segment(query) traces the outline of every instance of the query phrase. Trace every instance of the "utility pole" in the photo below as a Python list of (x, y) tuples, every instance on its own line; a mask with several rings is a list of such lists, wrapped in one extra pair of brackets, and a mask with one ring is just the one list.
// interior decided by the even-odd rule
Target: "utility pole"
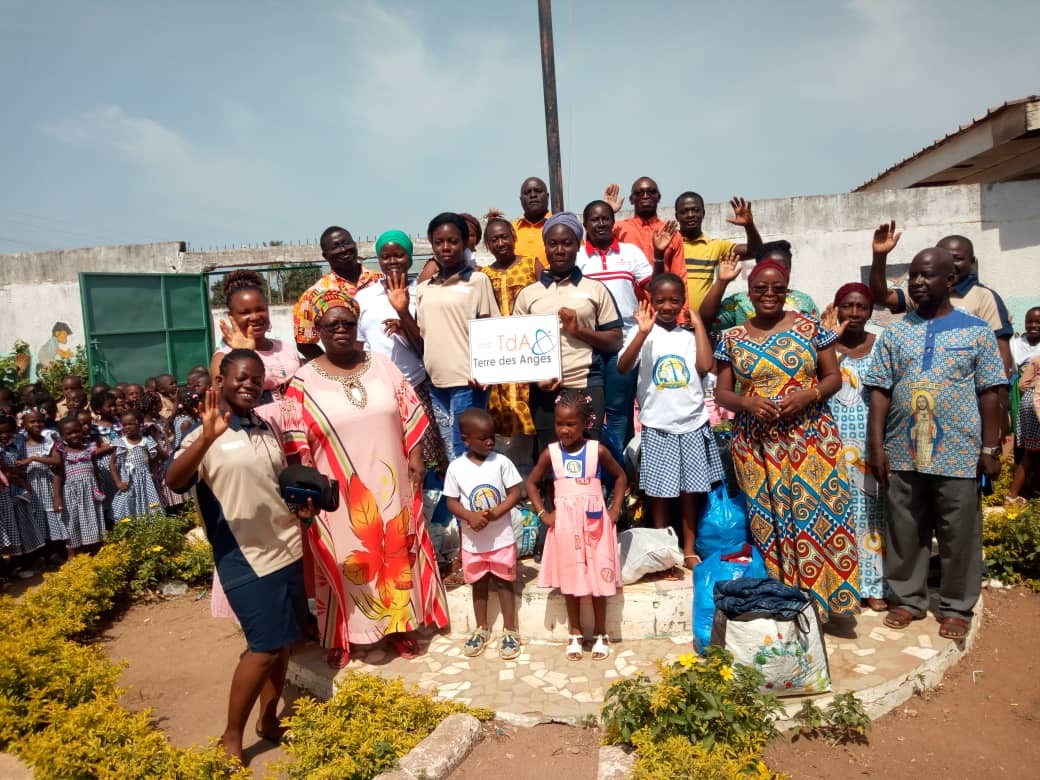
[(552, 25), (551, 0), (538, 0), (539, 22), (545, 117), (551, 211), (556, 214), (564, 210), (562, 166), (560, 143)]

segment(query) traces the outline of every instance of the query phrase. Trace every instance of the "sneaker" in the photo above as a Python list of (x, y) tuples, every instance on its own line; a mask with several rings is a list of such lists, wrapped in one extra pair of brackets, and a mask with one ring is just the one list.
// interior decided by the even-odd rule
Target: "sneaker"
[(463, 648), (463, 653), (465, 657), (475, 657), (480, 655), (485, 650), (491, 635), (488, 630), (483, 628), (478, 628), (470, 637), (465, 644)]
[(500, 658), (504, 660), (512, 660), (519, 656), (520, 652), (520, 641), (518, 636), (514, 631), (503, 629), (500, 647)]

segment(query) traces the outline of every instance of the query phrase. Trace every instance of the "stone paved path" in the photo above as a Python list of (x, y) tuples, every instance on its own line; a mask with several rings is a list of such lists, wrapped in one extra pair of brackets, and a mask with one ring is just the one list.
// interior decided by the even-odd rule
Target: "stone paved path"
[[(498, 657), (496, 635), (483, 655), (472, 660), (462, 657), (463, 636), (434, 635), (421, 638), (422, 654), (416, 659), (404, 661), (379, 646), (357, 651), (347, 669), (401, 678), (443, 698), (492, 709), (508, 719), (530, 723), (549, 719), (574, 723), (599, 713), (605, 691), (614, 681), (640, 673), (653, 673), (658, 659), (671, 661), (692, 649), (689, 638), (635, 640), (615, 643), (612, 656), (604, 661), (593, 661), (587, 647), (582, 661), (568, 661), (561, 643), (527, 642), (519, 659), (504, 661)], [(938, 623), (930, 617), (913, 623), (906, 631), (893, 631), (882, 626), (883, 614), (867, 610), (838, 634), (830, 633), (826, 636), (834, 692), (889, 689), (915, 684), (915, 679), (938, 654), (953, 648), (953, 643), (937, 636)], [(335, 673), (324, 663), (324, 653), (315, 647), (293, 655), (289, 678), (321, 698), (332, 695)], [(797, 706), (798, 699), (785, 700)]]

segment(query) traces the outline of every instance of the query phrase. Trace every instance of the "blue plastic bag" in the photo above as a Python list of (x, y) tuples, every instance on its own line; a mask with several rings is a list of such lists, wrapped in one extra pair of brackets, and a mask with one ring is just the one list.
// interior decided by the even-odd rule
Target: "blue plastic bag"
[(698, 526), (695, 545), (697, 553), (704, 562), (716, 552), (734, 550), (749, 542), (746, 512), (742, 494), (732, 498), (728, 495), (726, 485), (719, 483), (708, 495), (707, 508)]
[[(693, 579), (694, 583), (693, 609), (694, 641), (696, 651), (702, 654), (710, 642), (715, 609), (714, 590), (716, 582), (727, 580), (734, 580), (746, 577), (767, 578), (768, 574), (761, 554), (750, 544), (738, 545), (727, 552), (717, 551), (695, 568)], [(739, 558), (739, 560), (723, 560), (724, 555), (727, 558)]]

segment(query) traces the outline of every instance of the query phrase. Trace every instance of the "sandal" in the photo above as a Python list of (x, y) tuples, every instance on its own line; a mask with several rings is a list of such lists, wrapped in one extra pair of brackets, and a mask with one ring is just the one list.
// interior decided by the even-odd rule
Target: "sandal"
[(519, 656), (521, 651), (520, 646), (520, 639), (516, 632), (507, 629), (503, 629), (500, 646), (500, 658), (504, 660), (512, 660)]
[(387, 637), (391, 645), (400, 658), (407, 660), (412, 660), (419, 657), (419, 647), (417, 642), (411, 638), (401, 634), (390, 634)]
[[(684, 555), (684, 567), (692, 571), (694, 570), (696, 566), (700, 565), (702, 561), (699, 555), (693, 554)], [(693, 558), (693, 563), (687, 563)]]
[(922, 619), (923, 616), (914, 614), (904, 607), (898, 606), (888, 611), (884, 620), (883, 625), (891, 629), (900, 630), (906, 629), (912, 622)]
[(326, 664), (333, 669), (341, 669), (347, 666), (349, 662), (349, 651), (342, 648), (334, 648), (329, 650), (326, 656)]
[(583, 656), (583, 649), (582, 642), (584, 637), (580, 634), (571, 634), (569, 643), (566, 648), (566, 654), (568, 659), (572, 661), (580, 661)]
[(956, 641), (964, 640), (968, 635), (970, 628), (970, 621), (963, 618), (949, 616), (941, 618), (938, 633), (940, 637)]
[(864, 600), (867, 607), (876, 612), (884, 612), (888, 611), (888, 605), (885, 600), (877, 597), (869, 597)]
[(595, 642), (592, 648), (592, 660), (605, 660), (611, 653), (608, 635), (602, 634), (595, 637)]
[(485, 650), (490, 638), (490, 632), (484, 628), (478, 627), (471, 635), (463, 647), (463, 656), (471, 658), (478, 656)]

